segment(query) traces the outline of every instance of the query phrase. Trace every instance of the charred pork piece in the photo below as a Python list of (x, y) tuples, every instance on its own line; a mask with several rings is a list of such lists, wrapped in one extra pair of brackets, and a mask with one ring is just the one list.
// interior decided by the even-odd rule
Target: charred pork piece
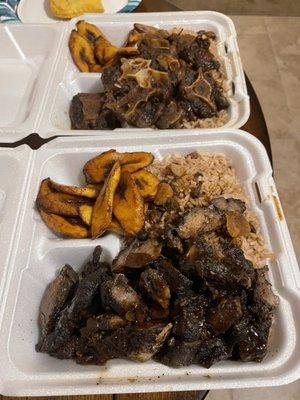
[(255, 278), (255, 271), (252, 262), (246, 259), (242, 250), (239, 248), (230, 244), (225, 244), (223, 250), (225, 263), (232, 266), (233, 273), (237, 268), (240, 272), (240, 280), (246, 288), (250, 287)]
[(204, 296), (199, 296), (195, 295), (181, 298), (175, 302), (175, 307), (173, 312), (174, 316), (174, 326), (172, 331), (175, 336), (185, 341), (192, 342), (199, 340), (204, 340), (212, 336), (212, 331), (208, 324), (205, 323), (205, 316), (206, 310), (208, 305), (207, 300)]
[(202, 342), (200, 347), (195, 358), (195, 363), (196, 363), (206, 368), (210, 368), (216, 362), (230, 358), (232, 354), (232, 347), (227, 344), (220, 338), (215, 338)]
[(181, 238), (185, 239), (194, 238), (198, 235), (209, 232), (213, 231), (221, 227), (223, 223), (223, 218), (221, 214), (217, 211), (211, 208), (206, 208), (196, 208), (189, 212), (184, 215), (183, 220), (181, 224), (178, 229), (178, 233)]
[(113, 332), (111, 335), (101, 338), (92, 345), (98, 355), (97, 364), (104, 364), (109, 360), (115, 358), (123, 358), (141, 362), (147, 361), (155, 354), (159, 351), (167, 338), (173, 325), (169, 323), (149, 323), (142, 326), (138, 326), (121, 328)]
[(185, 342), (171, 337), (167, 342), (167, 344), (163, 346), (162, 350), (159, 352), (155, 358), (160, 362), (166, 365), (174, 368), (178, 368), (183, 366), (187, 366), (193, 364), (197, 353), (201, 345), (201, 341), (191, 342)]
[(126, 268), (142, 268), (146, 266), (150, 262), (154, 260), (160, 256), (162, 245), (158, 243), (158, 241), (154, 239), (148, 239), (148, 240), (141, 242), (137, 240), (133, 242), (130, 246), (121, 251), (118, 256), (114, 260), (112, 266), (112, 271), (122, 271)]
[(73, 97), (70, 108), (71, 129), (97, 129), (97, 120), (99, 115), (106, 100), (106, 95), (103, 93), (79, 93)]
[(115, 84), (117, 84), (119, 77), (120, 79), (121, 74), (120, 63), (118, 63), (111, 66), (104, 68), (101, 78), (102, 83), (104, 87), (105, 91), (109, 91), (113, 89)]
[[(207, 46), (207, 42), (203, 39), (203, 35), (201, 32), (199, 36), (194, 37), (191, 42), (189, 36), (189, 42), (187, 44), (186, 35), (179, 35), (178, 42), (177, 46), (179, 57), (188, 63), (193, 65), (195, 69), (201, 68), (206, 71), (214, 69), (218, 70), (221, 64), (215, 59), (213, 54), (209, 50)], [(183, 36), (183, 38), (180, 37)]]
[(102, 248), (100, 245), (96, 246), (93, 252), (92, 260), (87, 262), (84, 266), (80, 274), (80, 279), (84, 278), (88, 275), (96, 271), (100, 268), (105, 268), (109, 271), (109, 265), (105, 263), (101, 262)]
[(149, 265), (154, 268), (161, 272), (170, 289), (170, 290), (173, 295), (177, 295), (184, 292), (189, 290), (194, 283), (184, 275), (178, 270), (174, 267), (170, 261), (162, 257), (161, 257)]
[(90, 335), (98, 332), (105, 331), (115, 330), (120, 328), (126, 325), (126, 321), (120, 316), (115, 314), (110, 314), (106, 313), (108, 314), (103, 314), (93, 317), (91, 317), (88, 319), (85, 327), (81, 329), (81, 334), (84, 336), (90, 336)]
[(127, 312), (135, 309), (139, 307), (141, 303), (141, 299), (134, 289), (129, 285), (126, 277), (122, 274), (117, 274), (111, 279), (104, 282), (101, 287), (101, 292), (102, 306), (108, 311), (113, 310), (119, 314), (122, 315), (126, 314)]
[(208, 321), (213, 328), (216, 333), (220, 334), (225, 332), (241, 318), (242, 314), (242, 309), (241, 302), (239, 298), (235, 298), (231, 299), (222, 299), (219, 303), (216, 308), (212, 310), (210, 317)]
[(155, 302), (159, 304), (163, 309), (169, 309), (170, 297), (171, 297), (170, 290), (162, 274), (158, 271), (151, 268), (149, 268), (142, 272), (140, 279), (140, 287), (145, 294), (149, 297)]
[(257, 322), (253, 320), (250, 316), (245, 315), (234, 327), (232, 333), (233, 342), (236, 344), (240, 358), (244, 361), (254, 361), (258, 362), (262, 361), (265, 356), (267, 352), (268, 342), (272, 319), (270, 318), (266, 320)]
[(254, 302), (262, 302), (271, 310), (275, 309), (279, 304), (279, 300), (278, 296), (275, 295), (272, 290), (272, 286), (268, 280), (267, 279), (268, 267), (266, 266), (263, 268), (255, 270), (256, 280), (255, 279), (254, 292)]
[(41, 331), (41, 341), (52, 331), (54, 330), (56, 322), (60, 312), (64, 307), (67, 301), (73, 293), (75, 287), (78, 281), (78, 277), (75, 271), (69, 265), (65, 265), (62, 269), (59, 274), (55, 279), (48, 287), (45, 292), (42, 299), (39, 314), (39, 320), (38, 320)]
[(246, 211), (246, 205), (243, 201), (239, 199), (231, 198), (217, 197), (212, 200), (212, 205), (222, 212), (238, 212), (242, 214)]

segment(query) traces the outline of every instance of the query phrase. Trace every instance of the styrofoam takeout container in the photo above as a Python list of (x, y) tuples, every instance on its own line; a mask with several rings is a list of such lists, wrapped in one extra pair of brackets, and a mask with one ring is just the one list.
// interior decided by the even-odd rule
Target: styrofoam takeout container
[[(44, 138), (54, 136), (54, 132), (59, 135), (69, 135), (70, 123), (68, 113), (72, 97), (79, 92), (98, 92), (103, 90), (100, 78), (101, 74), (93, 73), (80, 73), (73, 62), (68, 47), (69, 36), (77, 21), (83, 19), (100, 27), (103, 31), (114, 44), (119, 45), (123, 43), (134, 23), (138, 22), (164, 28), (182, 27), (196, 31), (203, 30), (210, 30), (215, 32), (217, 36), (217, 49), (225, 70), (229, 89), (230, 106), (229, 111), (230, 117), (224, 128), (239, 128), (247, 121), (250, 111), (249, 100), (233, 22), (225, 15), (209, 11), (194, 12), (121, 14), (88, 14), (72, 20), (68, 23), (46, 24), (32, 24), (0, 26), (0, 41), (2, 45), (2, 51), (0, 55), (0, 142), (13, 142), (33, 132), (37, 133)], [(103, 135), (104, 131), (87, 131), (73, 130), (71, 135)], [(127, 131), (123, 128), (110, 133), (112, 135)]]
[[(300, 377), (299, 353), (300, 349), (300, 275), (292, 244), (273, 180), (271, 167), (265, 149), (257, 139), (243, 131), (225, 129), (221, 130), (194, 130), (163, 132), (148, 131), (146, 135), (135, 130), (128, 131), (126, 135), (112, 135), (106, 132), (97, 137), (56, 138), (35, 152), (23, 146), (15, 150), (0, 150), (0, 249), (2, 261), (0, 265), (1, 282), (0, 301), (0, 393), (13, 396), (91, 394), (189, 390), (268, 386), (275, 386), (289, 383)], [(41, 180), (49, 176), (60, 183), (83, 184), (82, 167), (88, 159), (111, 148), (121, 151), (151, 151), (158, 160), (175, 151), (184, 155), (197, 150), (204, 152), (222, 152), (230, 158), (241, 182), (251, 202), (251, 208), (257, 212), (265, 241), (277, 257), (269, 263), (271, 280), (274, 290), (280, 296), (280, 305), (277, 309), (267, 357), (261, 363), (225, 361), (216, 364), (208, 370), (196, 365), (175, 370), (152, 361), (143, 364), (121, 360), (109, 361), (105, 367), (95, 366), (81, 366), (72, 361), (58, 360), (47, 355), (34, 352), (38, 338), (37, 319), (42, 293), (64, 264), (69, 263), (78, 271), (91, 255), (94, 247), (99, 244), (103, 246), (105, 258), (109, 261), (117, 254), (120, 247), (120, 240), (113, 234), (93, 241), (89, 239), (59, 239), (45, 226), (34, 207), (34, 203)]]

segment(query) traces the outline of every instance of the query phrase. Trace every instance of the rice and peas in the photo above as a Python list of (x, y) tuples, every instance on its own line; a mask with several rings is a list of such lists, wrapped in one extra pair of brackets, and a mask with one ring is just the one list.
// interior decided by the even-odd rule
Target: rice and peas
[[(177, 202), (179, 215), (183, 215), (186, 212), (196, 207), (205, 207), (211, 204), (212, 199), (222, 196), (228, 198), (230, 197), (242, 200), (249, 206), (249, 200), (245, 194), (233, 168), (231, 162), (225, 155), (216, 153), (206, 153), (194, 152), (185, 157), (178, 154), (173, 154), (160, 161), (155, 161), (149, 168), (160, 180), (169, 183), (173, 190), (173, 201)], [(255, 268), (259, 268), (265, 265), (265, 261), (274, 255), (267, 248), (261, 234), (258, 219), (254, 211), (247, 209), (244, 214), (251, 227), (251, 232), (246, 236), (242, 236), (234, 239), (234, 243), (242, 249), (246, 258), (252, 262)], [(219, 239), (217, 234), (213, 232), (205, 236), (207, 241), (217, 244)], [(163, 226), (166, 215), (162, 215), (159, 223)]]

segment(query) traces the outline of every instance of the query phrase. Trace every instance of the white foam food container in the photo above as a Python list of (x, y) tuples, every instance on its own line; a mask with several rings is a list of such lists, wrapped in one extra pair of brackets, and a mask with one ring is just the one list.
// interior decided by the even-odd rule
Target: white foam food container
[[(224, 68), (229, 89), (228, 95), (230, 102), (229, 113), (230, 117), (224, 128), (239, 128), (247, 121), (250, 111), (249, 100), (233, 22), (225, 15), (211, 11), (195, 12), (120, 14), (88, 14), (72, 20), (68, 23), (11, 25), (0, 26), (0, 41), (3, 49), (0, 55), (0, 142), (13, 142), (33, 132), (45, 138), (57, 135), (69, 135), (70, 121), (68, 114), (72, 97), (79, 92), (99, 92), (103, 90), (99, 73), (80, 73), (72, 60), (68, 46), (69, 36), (77, 21), (83, 19), (98, 26), (114, 44), (121, 45), (135, 22), (152, 25), (163, 28), (181, 27), (195, 31), (208, 30), (215, 32), (217, 39), (217, 50)], [(71, 135), (102, 135), (103, 131), (87, 131), (73, 130)], [(123, 128), (110, 133), (112, 135), (127, 131)]]
[[(243, 131), (225, 129), (221, 130), (187, 130), (183, 136), (181, 129), (157, 135), (155, 131), (139, 132), (133, 130), (122, 136), (105, 132), (100, 136), (57, 138), (35, 151), (23, 145), (15, 150), (0, 150), (0, 250), (2, 262), (0, 266), (1, 281), (0, 296), (0, 394), (14, 396), (42, 396), (167, 391), (269, 386), (286, 384), (300, 378), (300, 315), (299, 311), (300, 293), (300, 274), (286, 223), (272, 176), (272, 171), (265, 149), (257, 139)], [(93, 241), (89, 239), (59, 239), (47, 228), (34, 208), (34, 204), (41, 180), (48, 177), (65, 184), (83, 184), (82, 167), (87, 160), (111, 148), (121, 151), (150, 151), (158, 160), (173, 152), (185, 155), (196, 150), (203, 152), (222, 152), (231, 159), (238, 177), (250, 199), (251, 207), (258, 215), (265, 240), (276, 256), (269, 264), (271, 281), (275, 292), (280, 298), (280, 304), (276, 314), (267, 356), (261, 363), (246, 363), (227, 360), (206, 369), (196, 365), (174, 369), (152, 361), (142, 363), (120, 360), (111, 360), (105, 367), (95, 366), (81, 366), (72, 361), (60, 360), (34, 351), (39, 335), (37, 320), (40, 302), (45, 289), (65, 263), (71, 264), (78, 272), (91, 255), (95, 246), (99, 244), (104, 248), (104, 258), (110, 261), (119, 252), (120, 240), (112, 234)]]

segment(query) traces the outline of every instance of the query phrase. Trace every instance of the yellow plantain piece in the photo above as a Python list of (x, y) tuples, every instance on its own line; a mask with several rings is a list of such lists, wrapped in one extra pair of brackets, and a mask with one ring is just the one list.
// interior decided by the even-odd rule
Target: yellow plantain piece
[(51, 193), (52, 193), (52, 191), (50, 185), (50, 178), (46, 178), (48, 179), (45, 179), (41, 182), (39, 190), (37, 197), (37, 201), (38, 201), (40, 197), (45, 196)]
[(117, 234), (121, 236), (125, 236), (126, 234), (126, 233), (122, 227), (118, 222), (117, 220), (113, 218), (107, 230)]
[(118, 153), (113, 149), (102, 153), (98, 156), (88, 161), (83, 168), (83, 172), (88, 183), (100, 183), (104, 181), (109, 174), (111, 169), (116, 161), (118, 160)]
[(87, 22), (83, 20), (76, 22), (76, 27), (79, 34), (84, 37), (93, 45), (96, 39), (101, 36), (105, 37), (101, 30), (94, 25)]
[(85, 204), (84, 204), (80, 206), (79, 205), (78, 212), (80, 217), (85, 224), (89, 226), (91, 225), (92, 216), (93, 210), (93, 206)]
[(145, 167), (149, 165), (153, 162), (154, 157), (151, 153), (143, 152), (121, 153), (116, 152), (113, 148), (112, 150), (107, 151), (96, 157), (88, 161), (85, 165), (83, 169), (84, 174), (88, 183), (99, 183), (103, 182), (108, 175), (114, 163), (118, 160), (122, 168), (122, 172), (134, 172)]
[(131, 235), (135, 235), (143, 228), (145, 220), (144, 207), (144, 201), (133, 178), (129, 172), (122, 172), (120, 183), (115, 195), (113, 206), (113, 212), (118, 221), (121, 225), (125, 232)]
[(151, 153), (145, 152), (134, 152), (130, 153), (121, 153), (121, 158), (120, 162), (122, 166), (122, 172), (128, 172), (132, 173), (146, 167), (152, 163), (154, 159), (154, 157)]
[(115, 192), (119, 183), (121, 175), (121, 168), (119, 162), (116, 162), (113, 166), (108, 176), (105, 181), (104, 185), (97, 199), (93, 209), (91, 224), (92, 239), (100, 236), (107, 230), (111, 223), (112, 219), (113, 204), (114, 200)]
[(103, 72), (103, 68), (102, 66), (98, 64), (93, 64), (95, 65), (91, 65), (90, 68), (90, 72), (98, 73), (102, 73)]
[(104, 36), (101, 36), (96, 39), (95, 43), (94, 52), (96, 58), (100, 65), (104, 67), (106, 64), (115, 59), (118, 53), (119, 48), (111, 44)]
[(39, 211), (42, 219), (47, 226), (51, 230), (56, 234), (62, 236), (72, 238), (85, 238), (89, 237), (89, 230), (85, 227), (71, 221), (59, 215), (48, 213), (40, 209)]
[(69, 41), (69, 47), (73, 60), (75, 64), (81, 72), (89, 72), (91, 67), (92, 69), (96, 64), (93, 47), (87, 39), (79, 34), (76, 30), (72, 30)]
[(67, 194), (61, 193), (50, 193), (50, 194), (37, 197), (37, 206), (45, 211), (56, 214), (72, 217), (78, 216), (78, 206), (80, 203), (79, 197), (73, 196)]
[(56, 18), (63, 19), (69, 19), (87, 13), (102, 13), (104, 10), (101, 0), (49, 0), (50, 9), (52, 13)]
[(59, 184), (51, 180), (50, 179), (50, 184), (51, 188), (59, 192), (71, 195), (90, 198), (97, 198), (99, 194), (99, 189), (91, 187), (85, 186), (87, 187), (80, 187), (72, 186), (61, 184)]
[(124, 44), (124, 47), (131, 47), (138, 43), (141, 38), (141, 34), (137, 31), (138, 30), (132, 29), (129, 33), (126, 40)]
[(156, 195), (159, 183), (159, 179), (154, 175), (150, 172), (144, 169), (142, 169), (133, 173), (132, 176), (134, 178), (135, 182), (136, 183), (140, 193), (144, 199), (153, 199)]

